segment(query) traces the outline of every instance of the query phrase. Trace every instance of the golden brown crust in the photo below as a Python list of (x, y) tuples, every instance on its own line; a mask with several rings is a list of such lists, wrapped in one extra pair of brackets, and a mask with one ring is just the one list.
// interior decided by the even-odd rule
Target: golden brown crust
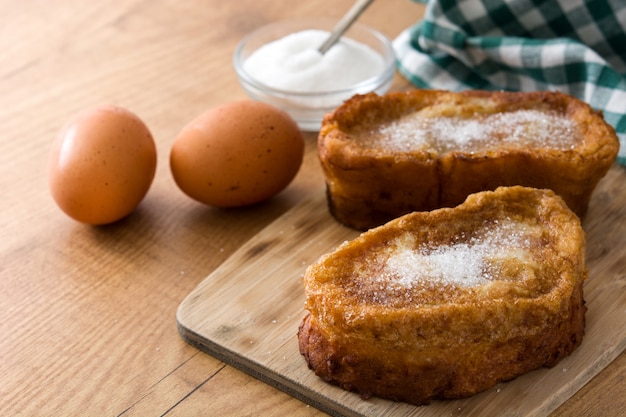
[[(583, 283), (587, 275), (584, 259), (585, 241), (579, 218), (551, 191), (517, 187), (500, 187), (496, 191), (473, 194), (459, 207), (408, 214), (367, 232), (340, 247), (308, 268), (304, 277), (308, 315), (304, 320), (298, 333), (300, 349), (309, 366), (321, 378), (367, 397), (372, 395), (417, 404), (427, 403), (432, 399), (458, 398), (471, 395), (542, 366), (553, 366), (581, 343), (584, 329)], [(465, 275), (477, 258), (483, 259), (476, 276)], [(437, 262), (449, 276), (440, 277), (436, 271)], [(457, 262), (463, 271), (450, 266)]]
[[(469, 194), (502, 186), (515, 185), (552, 189), (560, 195), (574, 212), (583, 217), (596, 184), (606, 173), (617, 156), (619, 142), (612, 127), (604, 122), (602, 115), (580, 100), (558, 92), (530, 92), (526, 93), (467, 91), (458, 93), (428, 90), (416, 90), (380, 96), (373, 94), (355, 96), (324, 118), (318, 140), (318, 154), (326, 178), (329, 206), (332, 214), (342, 223), (361, 230), (376, 226), (405, 213), (454, 206), (462, 202)], [(423, 120), (444, 117), (457, 120), (470, 120), (497, 114), (508, 115), (523, 109), (570, 121), (573, 125), (571, 146), (558, 148), (539, 143), (528, 146), (511, 146), (503, 141), (489, 148), (463, 149), (428, 147), (398, 150), (370, 140), (382, 127), (418, 116)]]

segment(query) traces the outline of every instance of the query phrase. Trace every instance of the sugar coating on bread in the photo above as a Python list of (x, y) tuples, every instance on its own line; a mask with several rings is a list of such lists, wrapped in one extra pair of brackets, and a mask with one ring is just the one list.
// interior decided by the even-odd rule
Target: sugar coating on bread
[(361, 145), (365, 147), (379, 148), (399, 152), (409, 152), (419, 149), (441, 153), (454, 151), (471, 152), (481, 152), (500, 149), (504, 147), (511, 149), (523, 149), (529, 147), (549, 148), (564, 151), (572, 149), (582, 140), (582, 136), (572, 120), (554, 111), (544, 111), (525, 109), (466, 117), (456, 116), (431, 116), (433, 109), (425, 114), (417, 112), (380, 125), (359, 137)]
[(563, 198), (571, 209), (582, 218), (586, 212), (593, 190), (615, 160), (619, 147), (619, 142), (614, 130), (587, 104), (573, 97), (555, 92), (501, 92), (467, 91), (458, 93), (428, 90), (415, 90), (381, 96), (374, 94), (355, 96), (324, 118), (318, 139), (318, 153), (325, 177), (330, 211), (341, 223), (363, 231), (412, 211), (425, 211), (460, 204), (471, 193), (514, 185), (551, 189)]
[(408, 214), (367, 232), (352, 241), (346, 242), (308, 268), (304, 276), (307, 315), (299, 331), (300, 349), (310, 367), (322, 378), (367, 397), (371, 395), (418, 404), (426, 403), (435, 398), (457, 398), (471, 395), (542, 366), (552, 366), (575, 349), (582, 340), (584, 329), (584, 307), (582, 285), (587, 275), (584, 259), (585, 241), (579, 218), (551, 191), (515, 186), (474, 194), (458, 207)]
[(404, 236), (396, 242), (392, 241), (384, 248), (388, 255), (383, 259), (373, 259), (374, 264), (384, 264), (380, 274), (374, 278), (378, 281), (382, 281), (383, 285), (397, 284), (406, 290), (427, 285), (454, 286), (469, 288), (487, 284), (497, 278), (505, 267), (504, 263), (525, 262), (531, 259), (530, 249), (531, 239), (537, 239), (540, 230), (515, 223), (510, 218), (501, 221), (496, 219), (492, 222), (487, 222), (478, 230), (472, 231), (472, 237), (460, 236), (458, 241), (443, 245), (437, 245), (418, 243), (413, 235)]

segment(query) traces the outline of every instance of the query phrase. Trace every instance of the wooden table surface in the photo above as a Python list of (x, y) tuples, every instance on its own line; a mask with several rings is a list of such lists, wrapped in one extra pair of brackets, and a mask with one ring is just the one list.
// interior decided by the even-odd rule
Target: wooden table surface
[[(235, 210), (220, 210), (200, 205), (182, 194), (173, 182), (168, 165), (169, 150), (178, 131), (197, 114), (219, 104), (245, 98), (232, 68), (231, 55), (243, 35), (266, 23), (292, 17), (313, 15), (339, 17), (351, 6), (353, 0), (285, 2), (278, 0), (206, 1), (176, 0), (148, 1), (0, 0), (0, 186), (2, 215), (0, 219), (0, 415), (89, 415), (108, 416), (131, 415), (323, 415), (319, 411), (221, 362), (185, 343), (177, 332), (175, 314), (182, 299), (248, 239), (324, 183), (315, 155), (316, 134), (307, 134), (305, 161), (299, 174), (284, 192), (260, 206)], [(51, 143), (70, 115), (86, 107), (103, 103), (118, 104), (136, 113), (148, 124), (157, 142), (158, 166), (153, 186), (139, 208), (128, 218), (107, 227), (90, 227), (72, 221), (57, 208), (48, 192), (46, 166)], [(624, 353), (552, 415), (618, 416), (626, 409), (625, 357)], [(423, 16), (424, 7), (406, 0), (379, 0), (360, 19), (393, 37)], [(411, 87), (399, 76), (393, 88), (399, 90)]]

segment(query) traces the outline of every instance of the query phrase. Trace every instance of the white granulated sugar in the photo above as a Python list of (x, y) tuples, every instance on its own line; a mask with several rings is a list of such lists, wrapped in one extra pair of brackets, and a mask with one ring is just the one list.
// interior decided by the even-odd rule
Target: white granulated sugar
[(416, 280), (425, 278), (437, 282), (455, 284), (459, 286), (472, 286), (479, 285), (485, 281), (483, 260), (478, 247), (471, 247), (465, 243), (451, 246), (438, 248), (428, 253), (421, 253), (410, 250), (405, 250), (390, 257), (387, 263), (387, 271), (398, 278), (394, 281), (405, 287), (411, 287)]
[(404, 117), (382, 126), (377, 131), (371, 132), (371, 136), (366, 141), (368, 145), (403, 152), (422, 149), (441, 152), (456, 151), (466, 151), (471, 152), (499, 148), (503, 146), (510, 148), (540, 147), (562, 150), (572, 149), (581, 136), (572, 120), (553, 112), (544, 112), (536, 110), (518, 110), (510, 112), (489, 114), (484, 116), (468, 118), (455, 117), (425, 117), (419, 113)]
[(305, 93), (326, 92), (348, 89), (358, 83), (380, 74), (384, 68), (384, 60), (380, 54), (365, 44), (343, 36), (339, 42), (322, 55), (317, 49), (329, 36), (328, 32), (320, 30), (305, 30), (293, 33), (262, 46), (248, 57), (244, 63), (244, 69), (256, 80), (270, 87), (286, 91)]
[(399, 250), (393, 251), (387, 260), (383, 273), (378, 276), (378, 281), (385, 282), (409, 288), (420, 283), (432, 283), (465, 287), (470, 287), (482, 285), (493, 279), (493, 263), (502, 260), (503, 254), (527, 262), (531, 258), (528, 249), (530, 242), (527, 231), (520, 230), (520, 226), (510, 222), (504, 222), (494, 227), (487, 229), (473, 238), (466, 241), (431, 248), (425, 247), (416, 248), (402, 244), (395, 247)]

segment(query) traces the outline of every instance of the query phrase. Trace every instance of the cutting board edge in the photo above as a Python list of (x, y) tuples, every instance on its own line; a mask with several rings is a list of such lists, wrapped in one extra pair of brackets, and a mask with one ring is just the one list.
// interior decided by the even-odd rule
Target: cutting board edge
[[(308, 386), (301, 386), (287, 375), (275, 374), (267, 375), (260, 371), (268, 368), (253, 358), (243, 357), (234, 351), (224, 352), (224, 347), (216, 341), (209, 340), (200, 333), (208, 334), (202, 324), (197, 322), (197, 317), (187, 317), (192, 323), (186, 323), (186, 319), (177, 315), (177, 321), (181, 336), (192, 345), (204, 352), (294, 397), (331, 415), (365, 415), (358, 410), (342, 408), (339, 412), (335, 406), (342, 403)], [(600, 373), (605, 367), (616, 359), (626, 348), (626, 337), (621, 337), (606, 350), (596, 357), (593, 366), (588, 368), (579, 375), (573, 383), (562, 386), (555, 395), (545, 399), (536, 405), (534, 409), (538, 415), (547, 416), (558, 408), (569, 398)], [(261, 236), (265, 236), (275, 223), (279, 224), (292, 216), (296, 218), (301, 214), (297, 211), (299, 206), (322, 201), (314, 195), (303, 203), (293, 208), (262, 230), (243, 246), (245, 247)], [(179, 307), (179, 312), (187, 313), (194, 312), (194, 299), (203, 293), (202, 289), (212, 275), (220, 273), (224, 265), (221, 265), (192, 291)], [(229, 258), (224, 264), (228, 264), (233, 258)], [(579, 353), (580, 346), (574, 354)]]
[[(265, 373), (261, 370), (266, 368), (249, 358), (242, 358), (241, 355), (195, 332), (185, 325), (177, 313), (177, 329), (183, 340), (205, 353), (287, 394), (334, 417), (345, 417), (349, 416), (360, 417), (364, 415), (349, 408), (345, 408), (338, 402), (322, 396), (314, 390), (300, 384), (275, 372)], [(564, 402), (583, 387), (626, 350), (626, 339), (622, 339), (611, 349), (607, 350), (595, 361), (594, 366), (581, 373), (570, 386), (564, 386), (554, 395), (535, 408), (537, 415), (547, 416), (560, 407)], [(185, 300), (179, 307), (179, 311), (185, 308)]]
[[(626, 350), (626, 338), (622, 338), (613, 348), (605, 351), (603, 355), (598, 356), (594, 362), (592, 367), (589, 367), (579, 373), (572, 384), (563, 386), (558, 390), (557, 394), (548, 399), (536, 409), (539, 414), (547, 416), (554, 412), (564, 403), (594, 378), (623, 352)], [(581, 348), (579, 347), (567, 357), (570, 358)]]
[[(263, 366), (250, 359), (240, 360), (241, 355), (223, 347), (223, 346), (204, 337), (198, 333), (191, 330), (180, 321), (177, 313), (177, 328), (180, 335), (185, 342), (205, 353), (283, 392), (317, 409), (334, 417), (362, 417), (362, 414), (348, 408), (343, 407), (341, 404), (328, 398), (324, 402), (324, 397), (315, 391), (297, 383), (274, 372), (266, 373), (262, 372)], [(179, 308), (183, 307), (185, 303), (183, 302)]]

